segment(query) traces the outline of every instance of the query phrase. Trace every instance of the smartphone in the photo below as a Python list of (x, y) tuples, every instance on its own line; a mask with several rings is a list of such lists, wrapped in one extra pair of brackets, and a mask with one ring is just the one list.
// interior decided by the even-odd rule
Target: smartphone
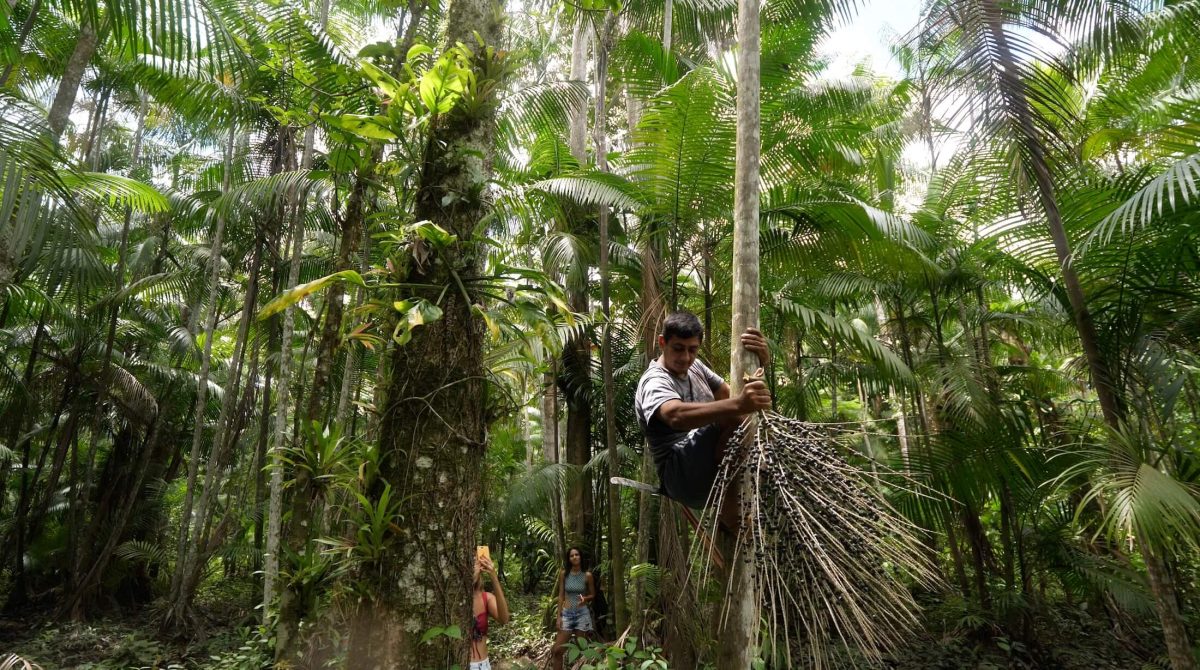
[(477, 548), (477, 558), (488, 558), (490, 561), (490, 553), (488, 545), (478, 545)]

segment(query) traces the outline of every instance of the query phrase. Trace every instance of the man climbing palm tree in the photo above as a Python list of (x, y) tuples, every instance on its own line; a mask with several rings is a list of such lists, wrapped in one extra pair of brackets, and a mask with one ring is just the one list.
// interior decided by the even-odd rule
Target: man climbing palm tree
[[(747, 415), (770, 407), (771, 399), (767, 388), (761, 380), (748, 383), (737, 397), (731, 397), (730, 385), (697, 358), (704, 331), (698, 318), (690, 312), (680, 311), (667, 316), (658, 342), (663, 354), (651, 363), (640, 379), (635, 396), (635, 411), (653, 454), (663, 494), (693, 508), (703, 508), (712, 487), (729, 433)], [(757, 329), (748, 329), (741, 335), (741, 344), (746, 350), (756, 353), (764, 368), (769, 362), (770, 356), (765, 338)]]

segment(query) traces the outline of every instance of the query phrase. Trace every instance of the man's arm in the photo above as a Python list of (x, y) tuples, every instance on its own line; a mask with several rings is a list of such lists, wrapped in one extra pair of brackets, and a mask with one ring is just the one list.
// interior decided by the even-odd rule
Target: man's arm
[(691, 403), (676, 399), (665, 402), (657, 410), (658, 418), (673, 430), (678, 431), (690, 430), (715, 423), (733, 420), (762, 409), (769, 409), (771, 400), (767, 387), (760, 380), (746, 385), (738, 397), (732, 397), (729, 385), (724, 383), (713, 395), (717, 398), (711, 402)]

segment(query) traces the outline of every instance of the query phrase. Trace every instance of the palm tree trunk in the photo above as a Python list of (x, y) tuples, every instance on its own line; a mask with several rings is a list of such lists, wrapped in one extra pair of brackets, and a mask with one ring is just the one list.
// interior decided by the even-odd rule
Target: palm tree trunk
[[(568, 147), (572, 155), (581, 163), (585, 163), (587, 114), (586, 103), (581, 103), (568, 111)], [(576, 24), (573, 34), (570, 79), (574, 81), (582, 82), (586, 80), (587, 73), (588, 45), (590, 38), (587, 22), (580, 20)]]
[[(18, 51), (24, 47), (25, 42), (31, 32), (39, 13), (41, 5), (41, 0), (33, 0), (30, 6), (29, 12), (21, 28), (14, 47)], [(10, 62), (5, 66), (3, 71), (0, 75), (0, 88), (5, 87), (16, 66), (17, 62)], [(18, 0), (10, 0), (10, 8), (16, 6)]]
[[(336, 282), (329, 288), (325, 301), (326, 307), (323, 328), (317, 351), (314, 377), (309, 388), (305, 420), (309, 422), (322, 421), (326, 387), (332, 374), (332, 367), (341, 336), (344, 307), (344, 284)], [(334, 271), (339, 272), (350, 268), (361, 238), (367, 185), (371, 174), (363, 173), (354, 176), (342, 227), (342, 233)]]
[[(662, 320), (662, 298), (659, 266), (650, 233), (645, 232), (641, 243), (642, 275), (641, 305), (644, 363), (647, 367), (655, 357), (659, 327)], [(656, 544), (658, 535), (659, 502), (658, 497), (646, 492), (640, 492), (639, 497), (637, 538), (637, 563), (644, 564), (650, 562), (652, 549)], [(644, 625), (644, 615), (650, 605), (645, 592), (646, 585), (644, 578), (636, 578), (634, 582), (633, 612), (636, 619), (634, 624), (640, 638), (645, 636), (640, 631)], [(649, 443), (644, 441), (640, 472), (640, 481), (647, 483), (657, 482), (656, 469)]]
[[(1055, 188), (1043, 143), (1035, 128), (1024, 82), (1020, 80), (1003, 22), (999, 0), (981, 0), (990, 36), (994, 42), (1001, 67), (999, 75), (1007, 85), (1003, 88), (1009, 109), (1016, 117), (1056, 253), (1075, 324), (1105, 421), (1113, 430), (1120, 430), (1124, 424), (1125, 410), (1109, 365), (1100, 348), (1093, 319), (1077, 275), (1071, 264), (1072, 253), (1057, 201)], [(1195, 666), (1188, 641), (1186, 628), (1176, 602), (1173, 584), (1143, 537), (1138, 537), (1146, 562), (1158, 612), (1174, 670), (1192, 670)]]
[(1195, 670), (1197, 666), (1191, 647), (1184, 619), (1179, 607), (1174, 581), (1163, 554), (1156, 552), (1144, 539), (1138, 537), (1139, 548), (1145, 561), (1151, 589), (1162, 626), (1172, 670)]
[[(737, 23), (738, 58), (737, 63), (736, 124), (733, 285), (730, 386), (734, 395), (740, 393), (745, 375), (753, 371), (757, 365), (754, 355), (740, 347), (740, 334), (750, 327), (759, 325), (759, 161), (761, 145), (760, 128), (760, 45), (759, 0), (739, 0)], [(757, 648), (758, 604), (753, 564), (745, 548), (737, 555), (732, 551), (735, 541), (727, 538), (725, 554), (729, 572), (727, 612), (724, 629), (720, 632), (717, 666), (720, 670), (743, 670), (751, 667)], [(743, 505), (750, 504), (754, 489), (749, 473), (744, 473), (736, 483), (738, 499)], [(743, 534), (749, 529), (739, 528), (736, 533)]]
[(662, 40), (661, 42), (664, 55), (669, 57), (672, 48), (673, 28), (673, 0), (665, 0), (664, 6), (663, 25)]
[[(307, 390), (308, 400), (304, 416), (307, 424), (323, 423), (325, 390), (331, 378), (333, 361), (341, 336), (344, 307), (342, 283), (334, 283), (325, 296), (325, 317), (317, 352), (314, 377)], [(293, 496), (287, 538), (292, 552), (306, 553), (316, 535), (313, 517), (320, 517), (320, 497), (306, 468), (295, 468), (293, 478)], [(301, 619), (309, 613), (302, 594), (286, 587), (280, 590), (279, 622), (277, 633), (276, 662), (295, 664), (301, 660), (302, 651), (298, 634)], [(364, 172), (374, 168), (371, 160), (371, 166), (354, 176), (345, 214), (335, 271), (348, 270), (360, 240), (369, 175)]]
[[(347, 348), (344, 360), (343, 374), (334, 424), (338, 426), (345, 426), (351, 412), (352, 400), (357, 400), (357, 392), (359, 384), (359, 347), (353, 346)], [(368, 267), (369, 250), (368, 246), (370, 237), (364, 227), (361, 243), (363, 248), (357, 265), (360, 272), (365, 273)], [(361, 287), (356, 287), (352, 312), (360, 308), (365, 298), (365, 290)], [(353, 437), (353, 432), (346, 432), (347, 435)]]
[[(270, 451), (270, 475), (264, 569), (263, 620), (267, 621), (272, 610), (279, 570), (279, 548), (281, 543), (283, 492), (283, 471), (282, 452), (288, 446), (289, 432), (288, 410), (292, 379), (291, 368), (295, 314), (292, 306), (287, 306), (282, 317), (277, 377), (279, 387), (274, 416), (274, 441)], [(290, 235), (291, 248), (286, 282), (284, 286), (288, 291), (298, 285), (304, 238), (304, 202), (292, 202), (285, 210), (291, 218)], [(310, 126), (305, 132), (301, 165), (305, 170), (311, 167), (315, 140), (314, 131)], [(294, 167), (294, 149), (289, 148), (285, 153)]]
[(90, 567), (70, 594), (61, 611), (66, 616), (75, 621), (82, 619), (85, 613), (87, 604), (94, 598), (101, 587), (103, 577), (118, 545), (125, 536), (125, 530), (138, 504), (138, 498), (150, 467), (151, 459), (158, 447), (162, 418), (159, 414), (149, 427), (140, 452), (137, 465), (133, 470), (134, 476), (133, 481), (126, 490), (123, 500), (116, 506), (117, 512), (104, 543), (96, 554)]
[[(542, 441), (543, 457), (547, 463), (559, 464), (559, 430), (558, 389), (554, 361), (550, 360), (553, 368), (544, 374), (543, 381), (544, 385), (542, 407), (543, 428)], [(556, 555), (564, 554), (566, 550), (566, 542), (564, 518), (561, 492), (556, 485), (551, 494), (551, 522), (556, 538)]]
[[(609, 476), (620, 476), (620, 465), (616, 434), (615, 401), (612, 354), (609, 251), (609, 207), (601, 206), (599, 214), (601, 305), (605, 320), (601, 349), (601, 362), (604, 391), (605, 439), (609, 462)], [(622, 542), (624, 531), (621, 520), (620, 498), (618, 486), (610, 482), (606, 487), (608, 498), (610, 575), (611, 580), (612, 606), (617, 631), (623, 631), (627, 623), (624, 580), (625, 576)], [(615, 16), (609, 12), (596, 47), (596, 73), (597, 91), (594, 133), (598, 170), (606, 172), (607, 139), (604, 125), (607, 109), (606, 91), (608, 58)]]
[[(210, 260), (211, 266), (208, 296), (209, 314), (205, 332), (205, 339), (201, 354), (201, 367), (198, 378), (195, 407), (193, 414), (194, 427), (180, 528), (177, 551), (179, 569), (173, 574), (169, 609), (162, 625), (167, 628), (185, 623), (187, 616), (183, 590), (183, 584), (187, 563), (190, 559), (189, 542), (199, 540), (190, 536), (201, 450), (204, 432), (211, 358), (212, 343), (219, 314), (218, 297), (219, 293), (222, 245), (222, 238), (226, 222), (226, 216), (218, 216), (210, 247)], [(225, 153), (225, 172), (226, 188), (230, 182), (236, 127), (230, 125)]]
[(180, 588), (179, 601), (185, 613), (189, 609), (204, 566), (210, 557), (209, 549), (213, 544), (209, 535), (212, 516), (210, 508), (222, 487), (220, 479), (229, 447), (238, 438), (234, 420), (243, 414), (236, 411), (242, 391), (242, 373), (250, 327), (257, 303), (260, 265), (265, 238), (259, 234), (248, 274), (248, 280), (232, 357), (227, 376), (220, 415), (212, 437), (212, 448), (206, 468), (205, 481), (195, 512), (188, 558), (176, 568), (184, 572)]
[(1124, 417), (1124, 409), (1113, 383), (1109, 367), (1100, 349), (1092, 316), (1077, 275), (1071, 263), (1071, 250), (1058, 205), (1053, 180), (1046, 156), (1046, 150), (1034, 125), (1024, 83), (1020, 78), (1004, 27), (999, 0), (981, 0), (987, 20), (988, 30), (995, 44), (1001, 68), (999, 75), (1007, 84), (1003, 89), (1009, 110), (1016, 116), (1042, 207), (1047, 218), (1047, 226), (1053, 242), (1076, 327), (1089, 368), (1094, 388), (1106, 421), (1112, 427), (1119, 428)]
[(52, 136), (56, 138), (61, 137), (69, 119), (84, 73), (98, 47), (99, 37), (94, 27), (89, 23), (85, 23), (81, 26), (74, 50), (69, 58), (48, 115), (48, 123)]
[[(100, 370), (100, 379), (105, 381), (100, 386), (97, 394), (96, 407), (101, 409), (108, 400), (109, 378), (112, 356), (115, 343), (117, 321), (120, 311), (120, 303), (113, 303), (110, 312)], [(130, 226), (132, 221), (132, 211), (126, 207), (118, 248), (118, 260), (115, 275), (117, 282), (115, 292), (119, 294), (124, 291)], [(131, 165), (136, 169), (139, 163), (141, 148), (149, 106), (149, 96), (143, 92), (131, 154)], [(90, 545), (75, 546), (71, 554), (74, 558), (69, 579), (71, 584), (70, 593), (77, 593), (80, 589), (81, 571), (86, 557), (90, 552)], [(93, 459), (98, 449), (98, 438), (102, 431), (103, 411), (95, 411), (91, 431), (91, 442), (88, 459)], [(92, 468), (89, 466), (87, 480), (79, 493), (79, 503), (90, 494), (92, 487)], [(71, 525), (73, 539), (82, 530), (80, 520), (73, 517)], [(71, 618), (82, 617), (82, 610), (70, 611)], [(77, 599), (76, 603), (83, 602)]]
[[(565, 462), (577, 470), (568, 481), (564, 510), (566, 530), (571, 543), (586, 542), (592, 527), (593, 509), (590, 477), (582, 470), (591, 458), (591, 347), (590, 334), (581, 329), (569, 339), (563, 351), (561, 369), (567, 409), (565, 444)], [(586, 162), (586, 146), (587, 110), (583, 103), (569, 111), (569, 147), (572, 154), (581, 164)], [(587, 74), (588, 46), (591, 36), (586, 22), (580, 21), (573, 34), (571, 76), (574, 81), (585, 81)], [(588, 273), (586, 268), (567, 277), (568, 303), (573, 311), (585, 313), (590, 311), (588, 291)], [(577, 259), (576, 263), (586, 263), (585, 259)]]

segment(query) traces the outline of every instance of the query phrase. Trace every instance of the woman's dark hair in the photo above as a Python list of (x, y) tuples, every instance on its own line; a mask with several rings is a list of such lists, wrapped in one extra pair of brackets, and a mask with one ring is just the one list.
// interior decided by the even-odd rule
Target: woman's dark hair
[(703, 338), (703, 327), (698, 317), (693, 313), (686, 311), (676, 311), (667, 316), (663, 323), (662, 338), (668, 342), (671, 338), (688, 339), (695, 337)]
[(571, 546), (567, 549), (564, 555), (564, 559), (563, 563), (565, 571), (569, 573), (571, 569), (570, 555), (572, 551), (577, 551), (580, 555), (580, 570), (586, 572), (587, 570), (586, 556), (580, 548)]

